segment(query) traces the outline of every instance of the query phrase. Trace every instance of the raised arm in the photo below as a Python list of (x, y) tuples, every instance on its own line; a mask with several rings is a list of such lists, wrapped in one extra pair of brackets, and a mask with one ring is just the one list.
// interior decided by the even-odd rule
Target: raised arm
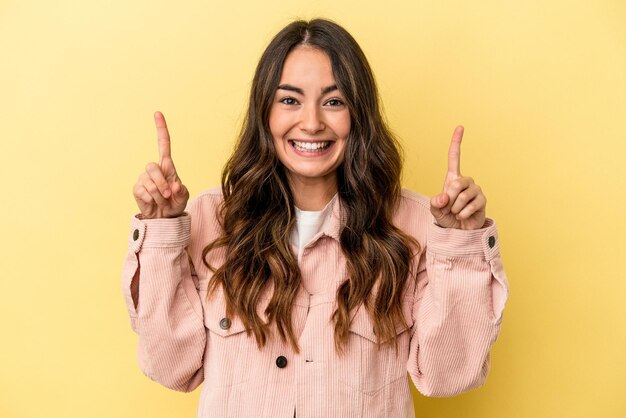
[(191, 218), (194, 214), (195, 202), (191, 202), (187, 208), (189, 213), (184, 213), (189, 194), (178, 177), (171, 158), (169, 133), (162, 114), (158, 111), (155, 115), (160, 158), (159, 164), (150, 163), (133, 189), (141, 214), (132, 217), (128, 249), (122, 272), (122, 287), (132, 328), (139, 335), (138, 354), (140, 368), (148, 377), (174, 390), (191, 391), (203, 381), (203, 358), (206, 342), (202, 305), (193, 278), (194, 269), (188, 255), (187, 249), (190, 242)]
[(490, 368), (490, 350), (499, 333), (504, 308), (508, 295), (508, 283), (501, 261), (499, 241), (495, 222), (485, 216), (486, 200), (481, 190), (471, 178), (462, 176), (460, 172), (460, 145), (464, 129), (460, 126), (455, 129), (448, 153), (448, 169), (442, 193), (431, 198), (431, 216), (425, 227), (427, 231), (426, 245), (419, 261), (413, 314), (414, 326), (407, 368), (418, 390), (425, 395), (438, 397), (453, 396), (483, 384)]

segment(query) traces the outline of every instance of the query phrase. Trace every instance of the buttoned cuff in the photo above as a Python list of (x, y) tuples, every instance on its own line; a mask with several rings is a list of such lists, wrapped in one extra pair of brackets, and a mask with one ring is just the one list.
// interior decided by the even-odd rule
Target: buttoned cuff
[(483, 255), (488, 262), (499, 255), (499, 242), (495, 220), (487, 218), (483, 228), (472, 230), (464, 230), (453, 228), (447, 228), (441, 227), (433, 223), (429, 225), (427, 233), (427, 246), (428, 250), (434, 253), (449, 256), (478, 256)]
[(143, 247), (150, 248), (161, 248), (187, 246), (190, 240), (191, 218), (187, 213), (178, 217), (172, 218), (140, 219), (140, 215), (133, 216), (131, 220), (131, 229), (128, 242), (129, 248), (136, 253)]

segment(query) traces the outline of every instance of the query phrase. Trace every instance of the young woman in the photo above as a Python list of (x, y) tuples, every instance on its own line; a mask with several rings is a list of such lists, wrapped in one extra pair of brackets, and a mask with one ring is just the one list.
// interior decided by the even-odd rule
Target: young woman
[(460, 144), (464, 128), (458, 126), (451, 140), (443, 191), (431, 199), (400, 188), (401, 156), (396, 142), (383, 121), (373, 74), (357, 42), (334, 22), (319, 19), (292, 22), (275, 36), (261, 57), (254, 76), (247, 115), (237, 146), (224, 169), (221, 188), (208, 190), (188, 202), (189, 194), (176, 172), (170, 152), (170, 136), (162, 113), (155, 113), (160, 161), (148, 165), (133, 189), (141, 213), (133, 217), (128, 254), (123, 271), (123, 288), (133, 329), (139, 336), (139, 364), (146, 376), (174, 390), (191, 391), (203, 382), (198, 417), (372, 417), (414, 417), (407, 372), (420, 392), (428, 396), (452, 396), (483, 384), (490, 368), (490, 349), (498, 335), (509, 286), (502, 267), (495, 223), (485, 215), (486, 200), (479, 186), (460, 172)]

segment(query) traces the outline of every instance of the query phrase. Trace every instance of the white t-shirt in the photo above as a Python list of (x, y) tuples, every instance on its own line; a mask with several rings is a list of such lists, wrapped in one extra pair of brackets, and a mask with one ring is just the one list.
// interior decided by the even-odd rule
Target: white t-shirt
[(319, 211), (305, 211), (295, 207), (296, 221), (296, 228), (293, 229), (290, 242), (298, 248), (298, 262), (301, 260), (303, 249), (320, 230), (324, 222), (331, 212), (332, 204), (336, 197), (331, 199), (325, 207), (325, 208)]

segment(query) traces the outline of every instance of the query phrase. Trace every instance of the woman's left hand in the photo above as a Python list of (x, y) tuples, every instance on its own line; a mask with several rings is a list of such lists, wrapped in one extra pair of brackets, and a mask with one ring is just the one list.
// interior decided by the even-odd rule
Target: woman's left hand
[(431, 198), (430, 207), (431, 212), (437, 224), (442, 227), (469, 230), (482, 228), (486, 218), (486, 198), (479, 187), (471, 177), (462, 176), (460, 172), (460, 146), (464, 130), (463, 126), (457, 126), (452, 137), (448, 157), (448, 170), (442, 192)]

